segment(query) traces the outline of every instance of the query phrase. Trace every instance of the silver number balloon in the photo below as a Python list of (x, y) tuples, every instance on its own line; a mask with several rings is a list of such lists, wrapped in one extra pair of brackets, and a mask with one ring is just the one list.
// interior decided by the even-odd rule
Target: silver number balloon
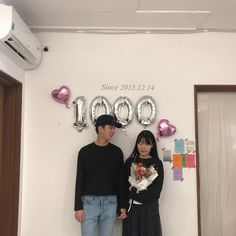
[(92, 123), (95, 123), (99, 115), (99, 112), (98, 110), (101, 109), (99, 110), (103, 109), (103, 111), (100, 115), (105, 114), (110, 114), (111, 112), (111, 106), (109, 102), (105, 97), (101, 96), (97, 96), (91, 103), (90, 106), (90, 116)]
[[(139, 123), (146, 127), (146, 126), (151, 125), (154, 121), (156, 117), (156, 105), (154, 99), (150, 96), (144, 96), (139, 99), (139, 100), (136, 107), (136, 111), (137, 119)], [(145, 117), (144, 118), (144, 114), (143, 116), (145, 106), (146, 106), (150, 107), (150, 111), (149, 116)]]
[(76, 129), (80, 132), (85, 128), (87, 127), (86, 118), (85, 100), (84, 96), (78, 96), (73, 102), (73, 104), (75, 108), (75, 121), (73, 125)]
[[(133, 119), (133, 115), (134, 111), (132, 103), (127, 97), (119, 97), (114, 103), (113, 107), (113, 111), (118, 122), (122, 124), (123, 127), (127, 126), (132, 120)], [(123, 106), (127, 108), (127, 114), (122, 118), (121, 110)]]

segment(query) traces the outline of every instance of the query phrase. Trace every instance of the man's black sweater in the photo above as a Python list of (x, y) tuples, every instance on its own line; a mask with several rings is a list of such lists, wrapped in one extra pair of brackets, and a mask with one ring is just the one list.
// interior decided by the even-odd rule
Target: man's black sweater
[(85, 195), (93, 195), (97, 196), (112, 195), (116, 195), (118, 198), (118, 208), (125, 208), (125, 203), (126, 199), (125, 188), (126, 185), (125, 180), (125, 171), (124, 167), (123, 154), (120, 148), (113, 144), (109, 143), (105, 146), (99, 146), (94, 143), (92, 143), (80, 149), (78, 154), (77, 169), (76, 185), (75, 196), (75, 204), (74, 209), (75, 211), (83, 209), (83, 203), (81, 197)]

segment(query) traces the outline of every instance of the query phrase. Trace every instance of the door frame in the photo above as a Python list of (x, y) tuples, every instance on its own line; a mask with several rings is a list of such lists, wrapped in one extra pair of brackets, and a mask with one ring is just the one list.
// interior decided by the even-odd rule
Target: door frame
[(201, 236), (201, 219), (200, 200), (200, 175), (199, 166), (200, 161), (199, 148), (198, 129), (198, 103), (197, 96), (199, 92), (236, 92), (236, 85), (194, 85), (194, 100), (195, 124), (195, 132), (196, 148), (196, 152), (197, 156), (196, 161), (196, 173), (197, 179), (196, 177), (197, 183), (197, 198), (198, 218), (198, 235)]
[(3, 87), (4, 92), (3, 99), (4, 101), (2, 117), (3, 115), (2, 149), (2, 153), (0, 153), (1, 162), (0, 169), (0, 207), (1, 211), (0, 218), (0, 231), (2, 235), (7, 236), (17, 236), (18, 230), (18, 219), (19, 197), (20, 173), (20, 163), (21, 141), (21, 127), (22, 105), (22, 83), (18, 81), (9, 75), (4, 72), (0, 70), (0, 83)]

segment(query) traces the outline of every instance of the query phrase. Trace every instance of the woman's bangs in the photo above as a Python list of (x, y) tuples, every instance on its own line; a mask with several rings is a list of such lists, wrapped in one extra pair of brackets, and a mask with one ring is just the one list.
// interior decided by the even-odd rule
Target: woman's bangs
[(152, 138), (148, 135), (143, 135), (145, 134), (141, 135), (140, 136), (137, 141), (137, 143), (142, 143), (150, 145), (154, 144), (152, 142)]

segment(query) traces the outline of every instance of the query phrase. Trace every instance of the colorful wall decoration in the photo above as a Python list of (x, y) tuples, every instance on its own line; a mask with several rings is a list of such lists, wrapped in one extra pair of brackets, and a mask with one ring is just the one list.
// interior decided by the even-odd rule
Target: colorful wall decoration
[(163, 156), (163, 161), (166, 162), (172, 163), (173, 175), (173, 180), (176, 181), (182, 181), (184, 180), (183, 173), (183, 168), (187, 168), (191, 169), (196, 167), (196, 160), (195, 145), (194, 141), (186, 139), (175, 139), (174, 142), (174, 150), (173, 152), (169, 149), (162, 148)]

